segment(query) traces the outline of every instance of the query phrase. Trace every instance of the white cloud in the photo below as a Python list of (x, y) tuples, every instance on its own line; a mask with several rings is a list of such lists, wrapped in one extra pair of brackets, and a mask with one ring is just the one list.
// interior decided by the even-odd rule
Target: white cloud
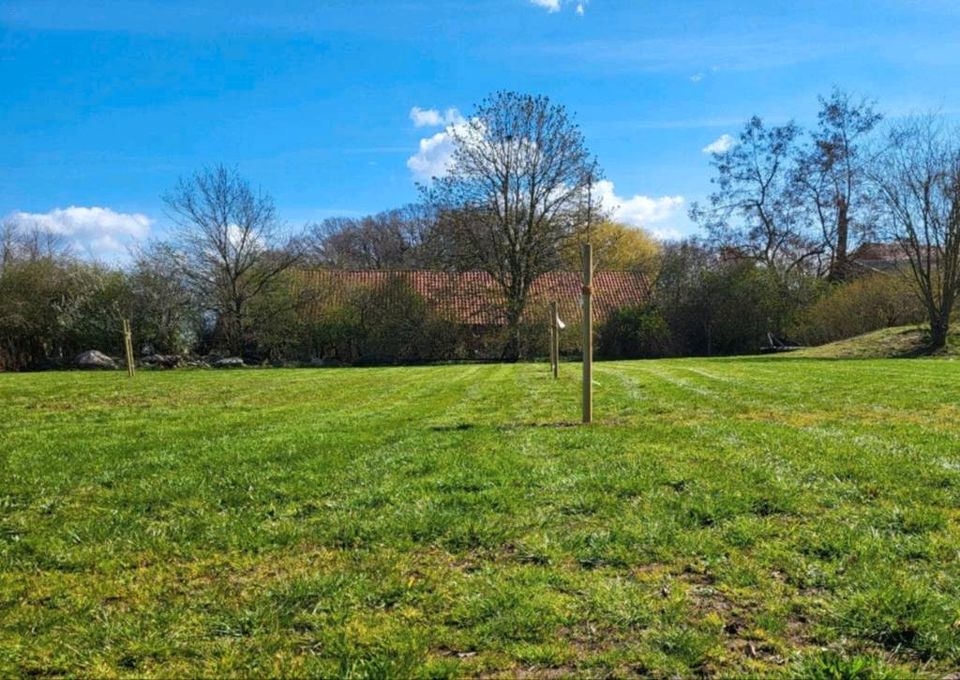
[(418, 181), (428, 181), (433, 178), (445, 175), (449, 167), (454, 149), (454, 144), (451, 132), (454, 127), (464, 126), (467, 122), (456, 107), (448, 107), (444, 112), (437, 109), (424, 109), (414, 105), (409, 112), (410, 118), (416, 128), (435, 127), (443, 127), (443, 130), (420, 140), (418, 152), (407, 160), (407, 166)]
[(418, 180), (427, 181), (434, 177), (440, 177), (446, 174), (452, 159), (454, 148), (454, 142), (449, 128), (432, 136), (420, 140), (418, 152), (407, 160), (407, 166)]
[(548, 10), (548, 12), (558, 12), (560, 9), (560, 0), (531, 0), (532, 4), (542, 7)]
[(671, 196), (651, 197), (637, 194), (631, 197), (622, 197), (617, 195), (612, 181), (600, 180), (594, 188), (603, 207), (609, 211), (613, 220), (632, 226), (645, 228), (659, 239), (675, 239), (681, 237), (681, 231), (667, 223), (677, 220), (681, 214), (686, 201), (681, 195)]
[(447, 108), (444, 112), (434, 109), (423, 109), (415, 105), (410, 111), (409, 115), (411, 120), (417, 128), (426, 127), (444, 127), (463, 122), (463, 118), (459, 111), (454, 107)]
[(734, 137), (728, 134), (724, 134), (703, 148), (702, 151), (707, 154), (723, 153), (735, 146), (737, 142)]
[(95, 258), (110, 259), (125, 255), (127, 247), (147, 237), (152, 220), (142, 213), (119, 213), (109, 208), (71, 206), (64, 209), (55, 209), (45, 213), (14, 212), (6, 218), (21, 228), (40, 231), (61, 237), (75, 250)]
[(690, 76), (690, 81), (694, 83), (698, 83), (702, 81), (704, 77), (703, 73), (699, 72)]
[(445, 129), (428, 137), (422, 138), (419, 142), (418, 152), (407, 160), (407, 166), (418, 181), (428, 181), (435, 177), (441, 177), (447, 174), (455, 151), (454, 131), (462, 137), (471, 137), (482, 132), (477, 132), (480, 127), (469, 123), (456, 108), (451, 107), (441, 114), (438, 110), (425, 110), (415, 107), (411, 110), (410, 117), (416, 127), (443, 125)]
[(683, 234), (679, 229), (670, 227), (656, 227), (645, 230), (655, 238), (661, 241), (678, 241), (683, 238)]

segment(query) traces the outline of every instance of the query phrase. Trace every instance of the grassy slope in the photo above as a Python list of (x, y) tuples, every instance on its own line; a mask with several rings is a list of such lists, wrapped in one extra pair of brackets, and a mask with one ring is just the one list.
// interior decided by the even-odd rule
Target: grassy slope
[(802, 672), (865, 668), (935, 673), (960, 665), (960, 455), (960, 364), (938, 362), (771, 360), (687, 360), (598, 364), (595, 427), (575, 427), (579, 384), (574, 366), (564, 366), (560, 383), (548, 380), (546, 367), (530, 365), (328, 370), (142, 373), (131, 384), (118, 373), (0, 375), (0, 675), (45, 673), (116, 674), (278, 673), (370, 676), (451, 675), (499, 672), (540, 674)]
[[(899, 358), (929, 356), (926, 346), (928, 331), (925, 327), (903, 326), (887, 328), (847, 339), (797, 351), (794, 356), (812, 358), (849, 359), (878, 358)], [(959, 334), (951, 334), (951, 346), (935, 353), (939, 357), (949, 357), (960, 356), (957, 346), (960, 342)]]

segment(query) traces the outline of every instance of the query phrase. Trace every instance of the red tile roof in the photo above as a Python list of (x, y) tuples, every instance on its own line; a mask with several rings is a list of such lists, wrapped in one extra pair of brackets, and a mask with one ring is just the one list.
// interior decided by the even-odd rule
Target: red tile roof
[[(378, 288), (391, 281), (400, 280), (424, 298), (441, 317), (466, 325), (491, 326), (504, 325), (503, 296), (492, 276), (485, 272), (397, 271), (373, 270), (303, 270), (300, 275), (308, 288), (322, 291), (311, 313), (318, 313), (322, 308), (332, 304), (346, 304), (351, 295), (360, 290)], [(595, 322), (603, 322), (615, 309), (644, 304), (650, 300), (650, 286), (642, 273), (605, 271), (594, 273), (593, 304)], [(558, 271), (546, 273), (537, 278), (532, 285), (527, 309), (529, 314), (545, 313), (546, 305), (556, 299), (562, 321), (577, 323), (580, 318), (581, 273)]]
[[(847, 263), (857, 270), (867, 272), (890, 273), (895, 272), (909, 266), (910, 262), (910, 257), (902, 245), (895, 243), (868, 243), (862, 244), (849, 254)], [(927, 254), (936, 261), (939, 257), (936, 248), (928, 247)]]
[(866, 264), (889, 263), (896, 263), (905, 261), (907, 258), (906, 254), (901, 245), (894, 243), (876, 243), (868, 242), (862, 244), (847, 256), (849, 260)]

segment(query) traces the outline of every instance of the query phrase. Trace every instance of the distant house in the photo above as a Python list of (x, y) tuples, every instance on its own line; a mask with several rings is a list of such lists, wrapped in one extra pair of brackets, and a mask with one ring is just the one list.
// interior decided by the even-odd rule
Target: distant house
[(894, 273), (900, 271), (909, 266), (909, 259), (906, 253), (900, 245), (896, 243), (867, 242), (860, 245), (848, 255), (848, 266), (854, 275), (862, 275), (872, 273)]
[[(854, 276), (868, 274), (892, 274), (910, 272), (910, 257), (904, 247), (898, 243), (862, 243), (847, 257), (848, 265)], [(920, 249), (924, 257), (929, 256), (935, 266), (940, 258), (939, 252), (935, 246), (927, 246)]]
[[(318, 314), (332, 306), (348, 305), (359, 291), (382, 290), (384, 307), (389, 307), (391, 291), (405, 288), (418, 294), (438, 317), (457, 324), (474, 328), (491, 328), (505, 326), (504, 297), (492, 276), (485, 272), (473, 271), (466, 272), (357, 270), (305, 270), (299, 273), (304, 287), (313, 293), (308, 314)], [(618, 308), (643, 305), (651, 300), (650, 284), (643, 274), (634, 272), (598, 272), (594, 274), (593, 295), (594, 321), (601, 324)], [(579, 272), (558, 271), (542, 274), (533, 282), (527, 306), (527, 316), (531, 319), (543, 314), (551, 301), (558, 301), (560, 318), (569, 323), (578, 323), (580, 318), (581, 276)]]

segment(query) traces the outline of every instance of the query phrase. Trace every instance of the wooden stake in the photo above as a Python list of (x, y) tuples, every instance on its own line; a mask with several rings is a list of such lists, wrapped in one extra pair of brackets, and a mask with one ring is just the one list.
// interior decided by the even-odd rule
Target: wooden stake
[(553, 376), (556, 380), (559, 375), (559, 338), (558, 315), (558, 303), (554, 301), (550, 303), (551, 350), (551, 363)]
[(551, 302), (548, 307), (549, 340), (549, 357), (551, 373), (552, 374), (554, 370), (554, 348), (555, 324), (552, 317), (553, 313), (553, 303)]
[(134, 377), (135, 369), (134, 364), (132, 338), (131, 328), (129, 320), (123, 318), (123, 325), (124, 341), (126, 361), (128, 375), (130, 378)]
[(592, 257), (592, 249), (590, 243), (583, 243), (582, 249), (583, 284), (582, 293), (582, 340), (583, 356), (582, 399), (583, 423), (588, 424), (592, 422), (592, 352), (593, 348), (592, 327), (592, 310), (591, 305), (593, 272)]

